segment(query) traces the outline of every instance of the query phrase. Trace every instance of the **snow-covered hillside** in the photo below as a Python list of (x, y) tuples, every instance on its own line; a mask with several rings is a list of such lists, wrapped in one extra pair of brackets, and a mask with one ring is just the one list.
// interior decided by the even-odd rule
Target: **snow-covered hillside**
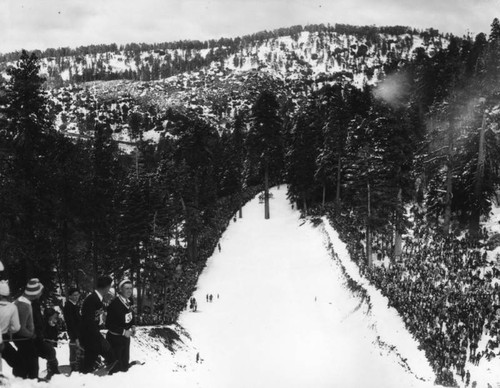
[[(143, 139), (158, 140), (166, 125), (161, 115), (168, 108), (194, 110), (217, 128), (224, 128), (232, 122), (237, 114), (249, 110), (258, 92), (265, 88), (273, 90), (292, 117), (312, 91), (336, 82), (349, 82), (361, 88), (365, 83), (374, 84), (384, 77), (384, 67), (388, 62), (409, 60), (417, 48), (431, 54), (447, 46), (449, 41), (443, 36), (412, 32), (391, 33), (374, 27), (352, 27), (348, 31), (318, 25), (316, 30), (297, 29), (293, 28), (268, 32), (249, 37), (217, 42), (181, 42), (163, 49), (143, 48), (137, 44), (102, 52), (96, 47), (80, 48), (75, 51), (59, 49), (44, 54), (40, 61), (40, 74), (48, 78), (47, 87), (56, 129), (72, 137), (89, 138), (93, 136), (93, 122), (97, 116), (111, 126), (114, 140), (119, 141), (125, 151), (144, 134)], [(6, 68), (16, 64), (13, 60), (8, 61), (0, 55), (0, 77), (6, 77)]]
[[(430, 36), (412, 31), (408, 28), (406, 32), (391, 33), (371, 27), (353, 27), (348, 31), (320, 25), (322, 26), (307, 26), (303, 29), (289, 28), (287, 33), (280, 31), (272, 31), (252, 36), (226, 40), (222, 39), (218, 42), (183, 42), (166, 44), (165, 48), (144, 48), (139, 45), (134, 44), (102, 51), (95, 47), (81, 48), (74, 53), (69, 49), (50, 50), (44, 54), (41, 63), (41, 73), (49, 78), (64, 81), (82, 81), (123, 78), (145, 81), (164, 79), (180, 73), (186, 73), (182, 64), (188, 64), (189, 71), (216, 68), (220, 71), (227, 69), (239, 72), (266, 68), (284, 78), (293, 79), (309, 74), (315, 79), (322, 78), (329, 74), (348, 74), (358, 80), (376, 78), (381, 66), (390, 58), (408, 59), (416, 48), (421, 48), (430, 53), (447, 46), (447, 40), (440, 34)], [(13, 63), (0, 61), (0, 71)]]

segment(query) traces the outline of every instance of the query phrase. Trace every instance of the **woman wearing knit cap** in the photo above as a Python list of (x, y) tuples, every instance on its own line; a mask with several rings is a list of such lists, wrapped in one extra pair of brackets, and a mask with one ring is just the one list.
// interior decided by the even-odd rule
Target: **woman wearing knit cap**
[(133, 311), (131, 298), (133, 290), (132, 282), (128, 279), (124, 279), (119, 283), (118, 290), (118, 296), (109, 304), (106, 322), (106, 328), (108, 329), (107, 338), (119, 362), (112, 372), (123, 371), (127, 371), (129, 367), (130, 351), (130, 337), (135, 335), (135, 331)]
[(15, 343), (18, 349), (19, 363), (13, 367), (13, 374), (19, 377), (37, 379), (39, 370), (37, 349), (35, 343), (35, 330), (33, 316), (32, 302), (40, 298), (43, 290), (43, 286), (37, 278), (32, 278), (26, 285), (24, 293), (14, 302), (18, 308), (20, 324), (20, 330), (14, 337)]
[[(0, 283), (0, 328), (2, 335), (9, 339), (13, 334), (19, 332), (20, 326), (18, 311), (16, 305), (8, 301), (8, 298), (10, 294), (10, 289), (7, 281), (3, 280)], [(3, 342), (2, 336), (0, 339), (0, 351), (8, 364), (12, 367), (18, 362), (17, 350), (8, 342)], [(0, 360), (0, 373), (2, 370), (1, 358)]]

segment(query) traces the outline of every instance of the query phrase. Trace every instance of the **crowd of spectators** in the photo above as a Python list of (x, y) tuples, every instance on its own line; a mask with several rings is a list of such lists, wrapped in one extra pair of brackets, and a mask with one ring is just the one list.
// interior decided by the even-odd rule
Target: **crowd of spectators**
[[(400, 258), (389, 257), (385, 265), (375, 265), (369, 268), (365, 265), (365, 253), (363, 244), (364, 232), (355, 226), (350, 218), (339, 216), (330, 216), (330, 220), (349, 247), (352, 258), (358, 262), (363, 273), (389, 299), (389, 305), (395, 308), (403, 319), (408, 329), (419, 342), (436, 374), (436, 383), (447, 386), (455, 386), (458, 379), (469, 386), (470, 374), (466, 363), (478, 364), (484, 359), (490, 359), (499, 355), (500, 313), (500, 272), (493, 263), (489, 263), (483, 243), (488, 236), (484, 229), (479, 241), (466, 235), (457, 236), (452, 233), (448, 235), (432, 230), (416, 217), (411, 233), (405, 239), (404, 248)], [(485, 346), (479, 347), (482, 338), (489, 339)]]

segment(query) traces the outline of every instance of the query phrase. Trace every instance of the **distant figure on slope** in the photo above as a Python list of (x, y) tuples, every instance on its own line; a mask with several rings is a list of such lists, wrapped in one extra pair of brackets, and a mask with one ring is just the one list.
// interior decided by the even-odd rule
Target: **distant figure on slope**
[(213, 295), (211, 294), (210, 293), (209, 298), (210, 304), (213, 300)]
[(195, 298), (193, 297), (191, 298), (190, 299), (190, 305), (189, 307), (191, 311), (196, 311), (197, 309), (197, 302)]
[(218, 251), (221, 252), (221, 246), (219, 242), (218, 245)]
[(103, 356), (108, 367), (112, 366), (116, 359), (109, 343), (100, 333), (100, 325), (103, 324), (103, 317), (104, 309), (103, 298), (108, 294), (111, 287), (112, 279), (108, 276), (101, 276), (97, 279), (96, 290), (87, 296), (83, 303), (81, 312), (82, 318), (80, 333), (80, 342), (84, 350), (84, 358), (81, 370), (84, 374), (94, 371), (99, 355)]
[(110, 373), (121, 371), (125, 372), (128, 371), (130, 358), (130, 338), (135, 335), (136, 329), (134, 325), (133, 303), (131, 299), (133, 291), (133, 287), (132, 282), (126, 278), (119, 283), (118, 290), (118, 295), (110, 304), (108, 308), (108, 313), (106, 319), (106, 327), (108, 330), (107, 339), (111, 346), (118, 361), (117, 365), (113, 369)]
[(73, 371), (78, 371), (80, 366), (79, 364), (82, 350), (79, 339), (80, 333), (81, 318), (80, 309), (78, 305), (78, 302), (80, 298), (80, 291), (76, 288), (70, 288), (68, 295), (68, 299), (65, 304), (63, 309), (63, 313), (67, 331), (69, 338), (69, 359), (72, 372)]

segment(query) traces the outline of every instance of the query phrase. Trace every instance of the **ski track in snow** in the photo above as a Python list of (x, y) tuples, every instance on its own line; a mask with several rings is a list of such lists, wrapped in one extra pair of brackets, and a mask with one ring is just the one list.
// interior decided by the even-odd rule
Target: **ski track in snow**
[[(103, 377), (75, 374), (70, 377), (56, 376), (47, 384), (11, 378), (9, 385), (13, 387), (89, 387), (125, 387), (278, 388), (308, 387), (321, 388), (339, 387), (344, 388), (374, 387), (379, 388), (433, 387), (434, 375), (417, 343), (406, 330), (395, 310), (387, 308), (387, 300), (373, 287), (360, 276), (356, 266), (350, 260), (344, 244), (338, 239), (338, 234), (326, 223), (317, 227), (299, 218), (299, 212), (292, 209), (286, 198), (286, 187), (272, 189), (271, 219), (264, 221), (264, 208), (256, 198), (243, 207), (243, 218), (231, 223), (221, 239), (222, 252), (215, 251), (201, 275), (194, 295), (198, 303), (198, 312), (183, 311), (178, 323), (188, 332), (191, 339), (181, 335), (183, 341), (173, 355), (156, 339), (148, 338), (142, 332), (132, 343), (131, 358), (147, 361), (145, 365), (132, 367), (129, 372)], [(371, 306), (346, 288), (343, 267), (349, 276), (366, 290)], [(65, 364), (69, 354), (65, 344), (57, 349), (60, 364)], [(206, 302), (206, 294), (213, 294), (213, 303)], [(196, 363), (197, 352), (202, 360)], [(46, 361), (40, 360), (42, 370)]]

